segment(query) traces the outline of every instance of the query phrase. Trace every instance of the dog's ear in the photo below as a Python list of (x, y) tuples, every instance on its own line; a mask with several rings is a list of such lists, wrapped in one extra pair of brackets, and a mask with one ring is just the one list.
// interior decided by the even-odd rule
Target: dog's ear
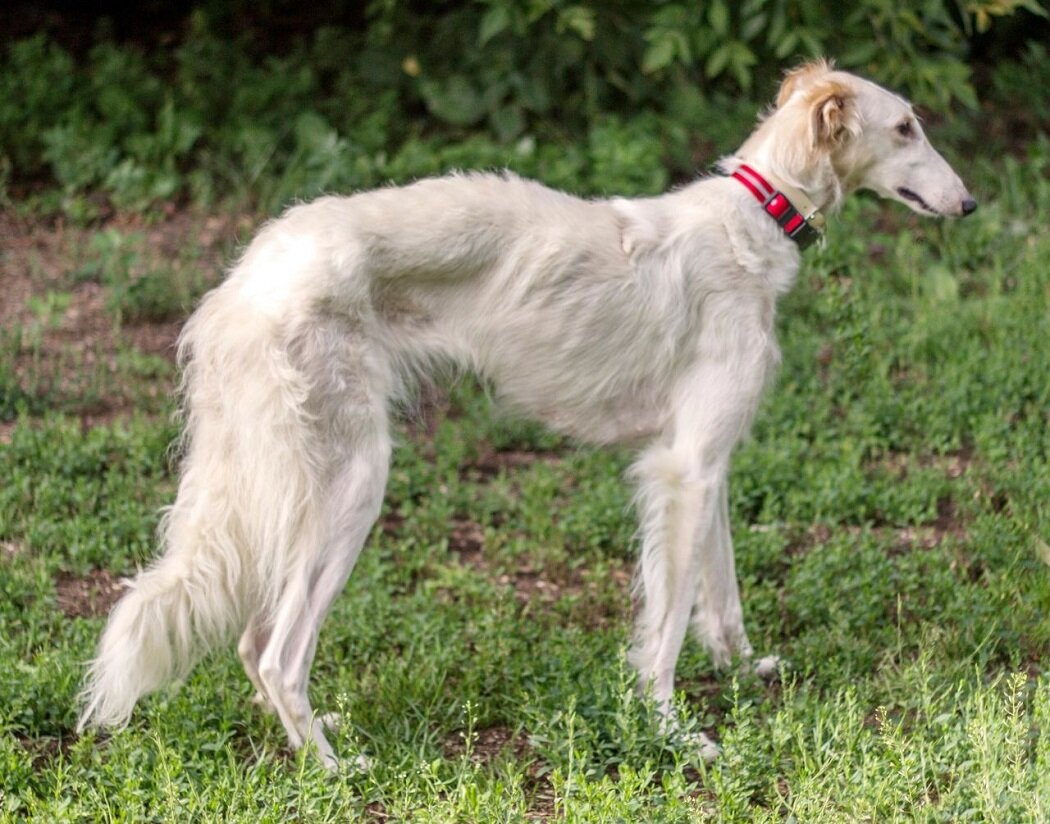
[(832, 71), (834, 67), (833, 63), (824, 59), (818, 59), (803, 64), (788, 72), (785, 76), (778, 93), (776, 104), (777, 108), (782, 107), (796, 91), (806, 88), (811, 85), (819, 78)]
[(828, 149), (841, 145), (849, 136), (857, 131), (856, 94), (850, 87), (842, 83), (830, 80), (820, 83), (807, 93), (807, 102), (811, 116), (811, 123), (813, 143), (816, 147)]

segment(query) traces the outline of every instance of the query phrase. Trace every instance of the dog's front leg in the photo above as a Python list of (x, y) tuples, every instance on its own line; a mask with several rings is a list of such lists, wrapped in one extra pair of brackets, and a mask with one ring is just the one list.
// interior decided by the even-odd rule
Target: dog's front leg
[[(703, 570), (701, 559), (704, 545), (710, 542), (718, 514), (718, 494), (724, 469), (712, 467), (711, 472), (698, 473), (696, 464), (673, 447), (655, 446), (647, 451), (633, 468), (639, 483), (639, 501), (642, 519), (642, 550), (636, 586), (642, 601), (630, 660), (638, 668), (640, 689), (650, 693), (664, 719), (665, 731), (674, 734), (677, 728), (672, 703), (676, 662), (684, 640)], [(689, 745), (694, 746), (707, 761), (718, 754), (717, 746), (700, 733)]]
[(745, 630), (729, 524), (727, 485), (724, 481), (717, 491), (716, 509), (708, 538), (697, 547), (697, 556), (700, 567), (693, 611), (693, 627), (697, 638), (708, 650), (715, 665), (720, 668), (728, 665), (735, 652), (743, 658), (750, 658), (752, 651)]
[(717, 667), (726, 666), (734, 654), (739, 656), (742, 662), (762, 678), (772, 678), (777, 675), (780, 659), (774, 655), (764, 657), (751, 664), (753, 652), (745, 628), (731, 535), (728, 502), (728, 486), (724, 483), (719, 492), (718, 509), (710, 540), (699, 548), (700, 571), (692, 620), (695, 636), (707, 648)]
[[(703, 637), (718, 665), (726, 663), (734, 652), (751, 653), (744, 630), (729, 533), (726, 493), (727, 477), (731, 452), (750, 424), (776, 351), (761, 304), (743, 304), (738, 294), (710, 298), (695, 367), (684, 376), (675, 393), (673, 418), (663, 438), (643, 453), (631, 472), (637, 480), (642, 542), (637, 589), (642, 601), (630, 660), (638, 668), (642, 690), (648, 690), (665, 716), (671, 716), (675, 666), (699, 594), (702, 604)], [(703, 746), (703, 755), (710, 756), (712, 747)]]
[(642, 513), (642, 550), (637, 585), (642, 601), (634, 647), (630, 656), (639, 672), (641, 687), (652, 689), (652, 696), (663, 713), (669, 712), (673, 690), (675, 665), (688, 627), (701, 573), (698, 536), (709, 536), (716, 519), (719, 480), (715, 478), (692, 477), (688, 462), (675, 449), (658, 446), (647, 451), (633, 469), (639, 480), (639, 496)]

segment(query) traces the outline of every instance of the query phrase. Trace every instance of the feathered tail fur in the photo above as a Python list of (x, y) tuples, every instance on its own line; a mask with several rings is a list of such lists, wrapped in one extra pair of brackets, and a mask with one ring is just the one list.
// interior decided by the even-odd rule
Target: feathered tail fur
[(316, 445), (305, 443), (304, 400), (309, 388), (304, 374), (290, 363), (285, 328), (244, 304), (236, 269), (228, 281), (209, 295), (184, 329), (179, 345), (185, 415), (184, 456), (177, 500), (165, 515), (160, 533), (162, 556), (130, 582), (129, 590), (112, 612), (81, 692), (83, 710), (77, 727), (124, 725), (140, 697), (186, 674), (206, 651), (229, 640), (256, 613), (265, 614), (287, 576), (301, 541), (311, 540), (318, 460)]

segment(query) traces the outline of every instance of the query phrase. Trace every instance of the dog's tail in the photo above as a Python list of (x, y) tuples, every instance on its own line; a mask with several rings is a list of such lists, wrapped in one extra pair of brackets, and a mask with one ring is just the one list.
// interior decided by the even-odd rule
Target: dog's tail
[(228, 641), (254, 614), (269, 615), (283, 582), (290, 579), (303, 542), (315, 539), (318, 468), (323, 463), (316, 444), (309, 444), (305, 399), (310, 389), (301, 370), (294, 369), (281, 325), (245, 304), (235, 270), (230, 279), (207, 297), (184, 328), (179, 345), (185, 425), (181, 479), (176, 500), (163, 519), (160, 535), (163, 552), (159, 559), (130, 582), (130, 589), (112, 611), (81, 693), (82, 713), (77, 727), (124, 725), (141, 696), (184, 676), (206, 651)]
[(192, 559), (166, 556), (130, 583), (130, 589), (112, 611), (99, 645), (97, 656), (92, 662), (81, 697), (83, 708), (77, 727), (79, 732), (89, 725), (118, 726), (125, 724), (139, 698), (176, 678), (185, 676), (207, 642), (226, 636), (234, 620), (233, 610), (227, 600), (214, 598), (214, 580), (208, 564)]

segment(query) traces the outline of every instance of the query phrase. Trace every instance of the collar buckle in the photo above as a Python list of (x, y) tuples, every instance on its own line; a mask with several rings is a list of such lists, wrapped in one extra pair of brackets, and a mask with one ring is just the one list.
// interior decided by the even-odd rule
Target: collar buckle
[(810, 220), (821, 214), (814, 207), (810, 215), (806, 216), (794, 205), (786, 194), (776, 188), (765, 178), (746, 164), (742, 164), (730, 175), (748, 189), (760, 203), (763, 210), (777, 221), (783, 232), (802, 249), (808, 248), (822, 233)]

